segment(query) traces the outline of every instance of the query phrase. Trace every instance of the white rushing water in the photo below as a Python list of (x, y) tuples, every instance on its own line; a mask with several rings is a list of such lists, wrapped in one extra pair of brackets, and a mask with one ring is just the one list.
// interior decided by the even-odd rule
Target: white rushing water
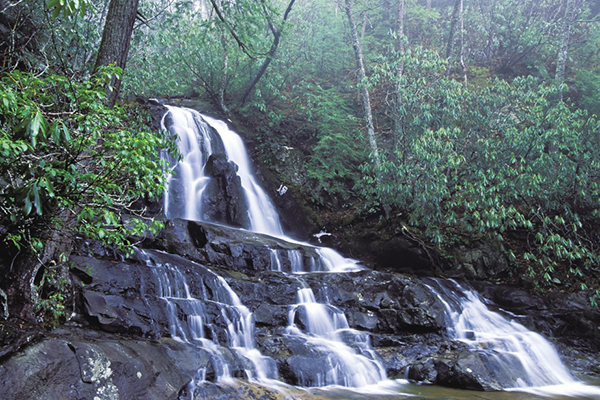
[(386, 379), (385, 371), (371, 347), (368, 335), (350, 328), (343, 312), (334, 306), (317, 302), (313, 292), (310, 288), (300, 288), (297, 293), (298, 303), (289, 306), (289, 324), (286, 330), (287, 335), (299, 337), (304, 340), (306, 346), (322, 351), (327, 354), (319, 366), (315, 366), (314, 371), (306, 372), (304, 376), (303, 386), (316, 386), (337, 385), (353, 387), (361, 387), (374, 384)]
[(228, 159), (239, 166), (238, 174), (241, 179), (244, 190), (248, 199), (248, 212), (251, 224), (250, 231), (281, 237), (283, 234), (278, 214), (272, 202), (260, 185), (256, 181), (255, 177), (253, 176), (249, 158), (242, 140), (238, 134), (231, 130), (225, 122), (211, 118), (207, 116), (203, 116), (204, 120), (218, 132), (223, 142)]
[(528, 329), (521, 324), (496, 312), (490, 310), (475, 291), (466, 289), (453, 280), (445, 280), (446, 286), (436, 279), (435, 284), (429, 288), (438, 296), (445, 308), (449, 338), (467, 343), (474, 351), (484, 351), (492, 372), (499, 376), (509, 376), (520, 375), (514, 381), (514, 388), (504, 388), (546, 395), (591, 396), (595, 398), (600, 395), (600, 390), (596, 387), (584, 385), (573, 377), (561, 360), (554, 346), (543, 336)]
[[(228, 159), (238, 166), (237, 172), (248, 201), (248, 211), (251, 231), (266, 234), (306, 246), (313, 247), (305, 243), (300, 243), (284, 235), (278, 215), (269, 197), (259, 185), (251, 172), (251, 164), (242, 140), (226, 123), (200, 114), (192, 110), (168, 106), (169, 124), (165, 123), (168, 115), (163, 116), (162, 127), (179, 136), (179, 149), (183, 159), (178, 163), (172, 163), (176, 175), (169, 177), (169, 187), (165, 204), (166, 212), (169, 217), (180, 217), (202, 221), (201, 205), (203, 192), (209, 179), (204, 174), (204, 165), (213, 151), (222, 148)], [(299, 291), (299, 303), (290, 307), (290, 324), (286, 329), (287, 334), (297, 337), (326, 354), (327, 365), (323, 366), (325, 372), (314, 374), (315, 379), (306, 380), (303, 384), (316, 386), (337, 385), (357, 387), (376, 383), (386, 378), (384, 370), (371, 348), (368, 335), (350, 329), (342, 311), (328, 304), (317, 303), (310, 288)], [(300, 274), (314, 272), (345, 272), (365, 269), (355, 260), (345, 258), (332, 249), (315, 247), (313, 256), (304, 256), (300, 250), (271, 250), (271, 269), (285, 273)], [(244, 355), (253, 360), (259, 378), (268, 378), (272, 373), (261, 372), (260, 363), (262, 356), (254, 349), (252, 329), (232, 328), (230, 333), (231, 345), (243, 351)], [(186, 340), (189, 335), (195, 340), (201, 339), (199, 331), (203, 329), (200, 316), (188, 315), (185, 328), (173, 312), (172, 335)], [(230, 292), (228, 304), (235, 304), (239, 310), (238, 325), (248, 318), (246, 309), (236, 303), (234, 294)], [(309, 327), (306, 332), (294, 325), (294, 315), (301, 311)], [(163, 297), (168, 302), (174, 301), (169, 288)], [(189, 298), (184, 289), (177, 296), (177, 301)], [(214, 128), (218, 135), (211, 134), (206, 124)], [(195, 325), (199, 326), (198, 330), (192, 329)], [(344, 340), (352, 344), (352, 349)]]
[[(208, 351), (211, 355), (212, 366), (217, 380), (231, 378), (231, 371), (221, 348), (223, 346), (233, 350), (241, 357), (247, 359), (249, 368), (244, 369), (248, 379), (277, 379), (277, 371), (274, 360), (264, 356), (256, 349), (254, 341), (254, 316), (242, 303), (223, 278), (202, 266), (186, 261), (202, 272), (203, 276), (199, 284), (202, 288), (202, 295), (197, 297), (192, 296), (187, 280), (180, 268), (172, 263), (159, 261), (161, 257), (139, 249), (138, 255), (152, 271), (155, 277), (158, 296), (164, 301), (166, 314), (168, 318), (171, 337), (182, 342), (196, 345)], [(215, 317), (207, 308), (218, 309), (220, 325), (214, 321)], [(199, 380), (205, 379), (206, 371), (198, 371)]]
[[(257, 182), (252, 172), (251, 163), (242, 139), (225, 122), (201, 114), (194, 110), (166, 105), (168, 110), (161, 122), (161, 127), (179, 137), (178, 147), (183, 159), (178, 162), (171, 160), (174, 173), (169, 176), (167, 191), (165, 198), (165, 212), (168, 217), (203, 221), (201, 208), (202, 196), (210, 178), (204, 174), (204, 165), (213, 152), (223, 151), (229, 160), (234, 162), (239, 167), (237, 172), (248, 200), (249, 231), (271, 235), (292, 242), (308, 246), (284, 235), (278, 214), (268, 195)], [(346, 272), (364, 269), (356, 260), (345, 258), (331, 248), (316, 247), (315, 250), (319, 256), (319, 260), (295, 260), (291, 273), (318, 272)], [(277, 270), (277, 264), (282, 265), (281, 260), (273, 260), (273, 269)], [(217, 135), (211, 133), (210, 126), (214, 129)], [(275, 253), (272, 257), (279, 257), (280, 253)], [(288, 253), (287, 257), (297, 257)], [(168, 115), (171, 123), (166, 122)]]

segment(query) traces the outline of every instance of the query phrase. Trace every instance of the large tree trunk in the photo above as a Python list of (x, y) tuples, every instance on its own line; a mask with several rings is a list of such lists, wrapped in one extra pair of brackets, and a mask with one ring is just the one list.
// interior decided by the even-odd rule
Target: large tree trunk
[[(96, 71), (101, 67), (114, 63), (123, 70), (125, 69), (133, 28), (137, 13), (139, 0), (111, 0), (107, 14), (103, 32), (102, 41), (98, 53), (94, 70)], [(108, 104), (111, 108), (115, 104), (120, 89), (121, 79), (117, 78), (113, 78), (107, 89)]]
[(48, 227), (46, 232), (41, 237), (44, 247), (41, 253), (37, 254), (24, 251), (21, 257), (16, 258), (11, 265), (9, 273), (12, 277), (12, 284), (8, 289), (9, 307), (12, 315), (32, 322), (35, 318), (35, 305), (39, 302), (38, 289), (39, 281), (43, 274), (45, 269), (55, 268), (64, 272), (68, 270), (68, 266), (62, 261), (71, 254), (75, 240), (74, 229), (77, 222), (76, 212), (64, 209), (59, 216), (61, 223)]
[(562, 26), (561, 44), (558, 52), (555, 79), (556, 83), (560, 85), (564, 80), (565, 70), (569, 44), (570, 34), (573, 22), (574, 6), (574, 0), (567, 0)]
[[(281, 30), (274, 26), (270, 18), (267, 13), (269, 27), (273, 34), (273, 41), (269, 51), (263, 63), (255, 76), (248, 86), (241, 100), (241, 105), (243, 108), (254, 88), (266, 71), (271, 62), (274, 58), (281, 38)], [(284, 14), (282, 22), (285, 24), (295, 2), (295, 0), (290, 0)]]

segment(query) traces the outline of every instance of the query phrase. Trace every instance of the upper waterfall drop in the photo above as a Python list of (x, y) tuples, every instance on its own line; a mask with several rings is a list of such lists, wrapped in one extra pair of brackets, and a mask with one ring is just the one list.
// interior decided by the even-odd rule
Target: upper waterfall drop
[(168, 111), (164, 115), (161, 122), (161, 128), (167, 130), (179, 137), (178, 146), (182, 159), (178, 162), (171, 160), (173, 171), (169, 176), (167, 191), (165, 198), (165, 212), (167, 216), (200, 221), (206, 221), (202, 208), (204, 192), (211, 178), (206, 174), (205, 165), (211, 155), (221, 153), (226, 155), (227, 159), (237, 165), (237, 171), (247, 202), (246, 207), (250, 224), (247, 228), (252, 231), (280, 237), (284, 236), (277, 212), (269, 197), (256, 181), (252, 173), (249, 158), (241, 138), (227, 126), (225, 122), (202, 115), (194, 110), (166, 105)]
[(204, 120), (218, 132), (224, 145), (226, 154), (229, 160), (234, 162), (239, 168), (238, 173), (241, 179), (243, 188), (245, 189), (248, 202), (248, 212), (250, 220), (250, 230), (255, 232), (268, 234), (274, 236), (282, 237), (283, 233), (278, 214), (273, 204), (266, 193), (257, 182), (251, 171), (250, 161), (244, 145), (240, 136), (229, 128), (227, 124), (223, 121), (211, 118), (207, 116), (203, 116)]
[[(174, 173), (169, 176), (165, 199), (165, 212), (168, 217), (210, 222), (219, 222), (206, 217), (203, 205), (206, 201), (205, 194), (212, 178), (206, 174), (205, 165), (211, 155), (221, 153), (226, 155), (228, 161), (234, 163), (237, 167), (236, 173), (241, 182), (246, 202), (245, 211), (248, 215), (249, 226), (243, 226), (248, 230), (273, 236), (292, 242), (300, 243), (284, 235), (279, 216), (269, 196), (257, 182), (252, 172), (250, 160), (241, 137), (229, 128), (227, 123), (201, 114), (195, 110), (167, 105), (167, 111), (162, 118), (161, 127), (179, 137), (178, 146), (182, 157), (182, 161), (170, 160)], [(295, 273), (312, 272), (350, 272), (364, 269), (356, 260), (345, 258), (332, 249), (317, 246), (318, 261), (306, 266), (300, 262), (298, 268), (291, 271)], [(280, 260), (275, 259), (273, 265), (281, 264)], [(279, 257), (276, 252), (272, 257)]]

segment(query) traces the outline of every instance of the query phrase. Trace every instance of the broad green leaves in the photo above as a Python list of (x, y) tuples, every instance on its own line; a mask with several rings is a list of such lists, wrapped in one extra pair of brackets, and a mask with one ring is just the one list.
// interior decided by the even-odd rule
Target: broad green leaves
[[(415, 59), (413, 51), (404, 56), (405, 73), (400, 82), (404, 101), (393, 111), (403, 116), (403, 140), (397, 151), (387, 154), (378, 173), (384, 177), (380, 186), (367, 176), (362, 187), (376, 196), (376, 201), (394, 205), (403, 212), (411, 226), (441, 248), (449, 249), (461, 242), (486, 238), (501, 242), (517, 233), (527, 241), (519, 246), (525, 249), (518, 258), (513, 251), (511, 260), (524, 266), (538, 283), (557, 284), (566, 280), (582, 280), (588, 269), (598, 269), (600, 262), (600, 249), (597, 245), (600, 220), (600, 124), (581, 110), (569, 108), (564, 102), (558, 101), (558, 88), (530, 78), (518, 78), (509, 83), (501, 80), (491, 81), (484, 87), (466, 87), (443, 77), (443, 66), (438, 64), (425, 52)], [(394, 82), (393, 68), (383, 60), (373, 78), (377, 85)]]
[(13, 245), (39, 251), (34, 243), (42, 243), (36, 238), (49, 226), (66, 224), (65, 215), (75, 216), (77, 223), (71, 227), (91, 239), (99, 239), (108, 244), (115, 244), (124, 249), (128, 246), (127, 236), (142, 229), (137, 223), (127, 222), (127, 227), (121, 217), (122, 213), (137, 213), (128, 207), (139, 198), (155, 198), (163, 193), (165, 163), (155, 156), (161, 147), (175, 152), (174, 144), (163, 133), (149, 132), (144, 124), (143, 113), (134, 108), (107, 108), (103, 102), (105, 96), (104, 81), (120, 70), (108, 67), (84, 82), (74, 82), (62, 76), (52, 75), (41, 77), (16, 71), (0, 79), (0, 112), (3, 116), (3, 122), (0, 126), (0, 182), (0, 224), (6, 231), (1, 238), (3, 247)]
[(68, 17), (77, 12), (79, 12), (80, 16), (83, 17), (89, 7), (89, 3), (88, 0), (47, 0), (47, 7), (51, 12), (52, 18), (57, 18), (62, 11), (64, 16)]

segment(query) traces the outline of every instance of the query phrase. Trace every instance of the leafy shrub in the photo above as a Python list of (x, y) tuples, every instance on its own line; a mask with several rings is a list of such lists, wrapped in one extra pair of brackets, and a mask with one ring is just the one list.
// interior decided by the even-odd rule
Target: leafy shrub
[[(135, 107), (116, 107), (112, 109), (105, 106), (105, 86), (113, 74), (120, 73), (119, 68), (107, 67), (89, 79), (77, 82), (60, 75), (39, 76), (17, 71), (5, 75), (0, 81), (0, 224), (0, 240), (7, 253), (23, 249), (39, 253), (43, 250), (42, 233), (54, 229), (77, 232), (87, 238), (100, 240), (106, 244), (114, 244), (125, 250), (128, 244), (127, 236), (148, 227), (141, 219), (135, 219), (126, 226), (120, 217), (121, 213), (134, 212), (130, 207), (135, 200), (143, 197), (156, 198), (162, 194), (165, 180), (163, 172), (164, 162), (156, 156), (159, 148), (175, 153), (174, 143), (162, 132), (152, 132), (145, 126), (144, 113)], [(159, 228), (160, 224), (156, 221), (150, 225), (153, 230)]]
[[(503, 242), (508, 233), (517, 233), (526, 240), (522, 254), (508, 253), (513, 260), (523, 266), (540, 286), (561, 282), (563, 276), (587, 289), (585, 275), (597, 273), (600, 262), (599, 243), (600, 233), (600, 125), (594, 117), (589, 117), (586, 111), (570, 108), (566, 103), (557, 100), (559, 92), (557, 86), (544, 84), (532, 78), (518, 78), (511, 82), (496, 80), (484, 87), (472, 88), (452, 84), (438, 75), (435, 84), (422, 79), (419, 92), (422, 96), (421, 113), (414, 113), (414, 98), (400, 105), (406, 134), (401, 154), (386, 155), (380, 171), (373, 171), (363, 182), (363, 189), (375, 195), (377, 201), (389, 203), (403, 212), (409, 224), (441, 248), (448, 248), (460, 240), (472, 240), (485, 237)], [(378, 173), (384, 178), (379, 186), (374, 177)], [(410, 74), (404, 84), (405, 89), (411, 87)]]

